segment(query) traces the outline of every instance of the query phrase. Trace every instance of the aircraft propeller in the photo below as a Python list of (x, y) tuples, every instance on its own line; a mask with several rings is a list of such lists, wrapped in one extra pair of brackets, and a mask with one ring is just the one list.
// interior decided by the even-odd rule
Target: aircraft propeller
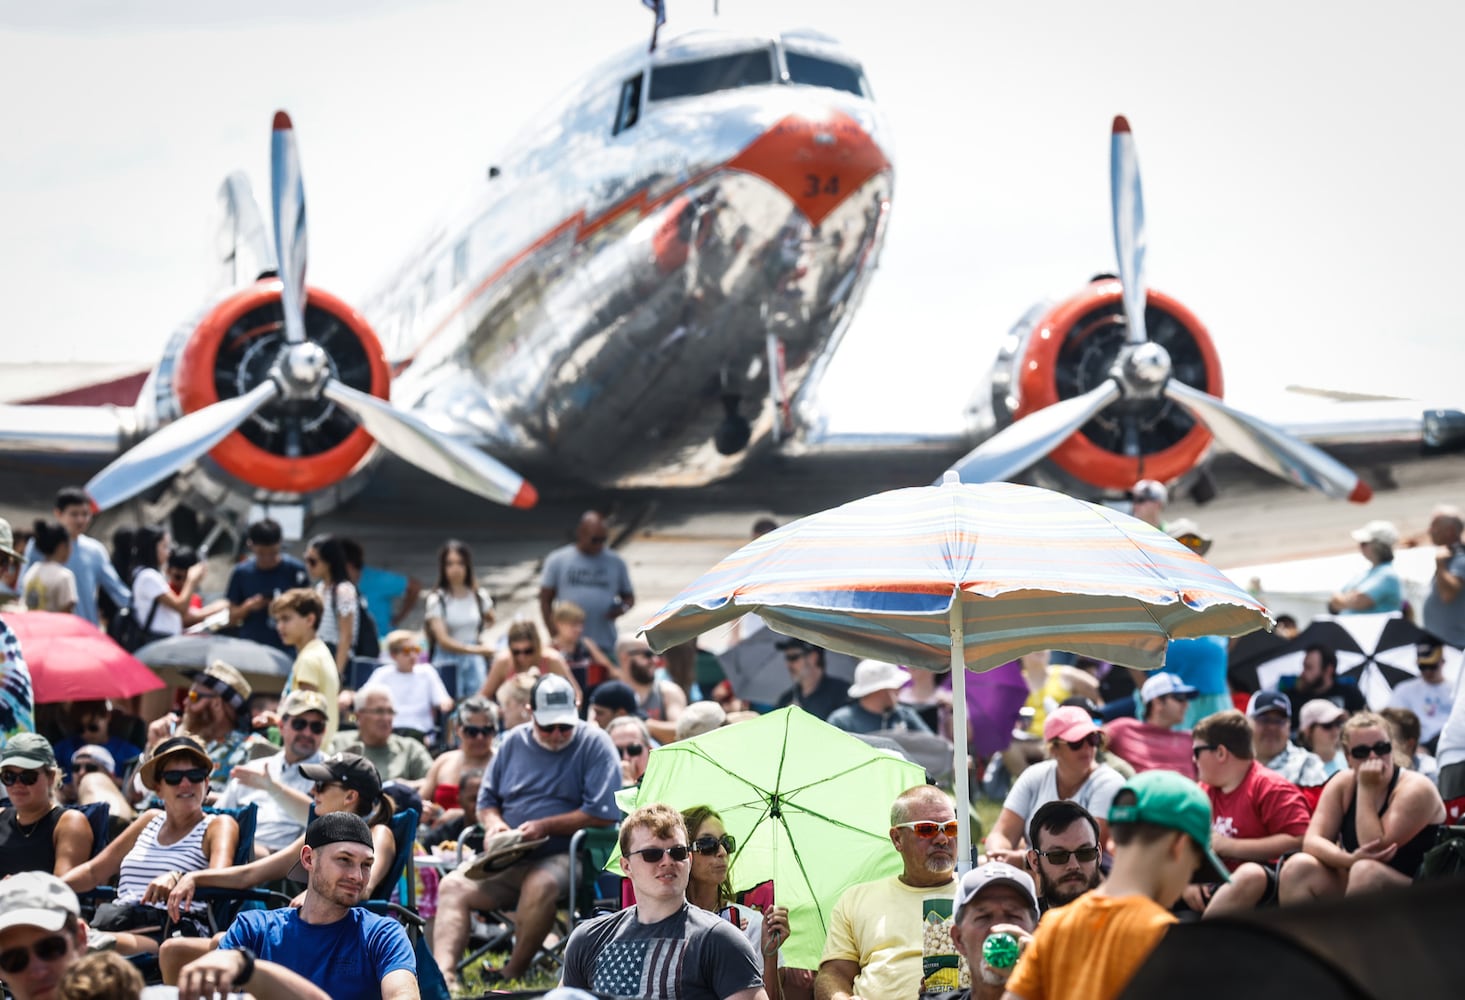
[[(1144, 269), (1146, 246), (1142, 190), (1135, 143), (1126, 118), (1115, 117), (1111, 137), (1111, 192), (1114, 240), (1122, 288), (1127, 337), (1106, 380), (1087, 392), (1034, 412), (989, 438), (952, 466), (964, 482), (983, 482), (1007, 479), (1036, 464), (1106, 408), (1121, 398), (1156, 399), (1163, 395), (1188, 411), (1228, 448), (1255, 465), (1298, 485), (1316, 489), (1331, 497), (1366, 502), (1372, 490), (1354, 472), (1324, 452), (1222, 402), (1218, 398), (1171, 378), (1171, 358), (1163, 346), (1148, 339), (1144, 315), (1147, 299)], [(1136, 420), (1126, 415), (1126, 445), (1138, 454)]]
[(323, 396), (350, 414), (382, 447), (431, 474), (494, 501), (518, 507), (532, 507), (538, 500), (534, 487), (509, 468), (484, 453), (432, 429), (416, 417), (334, 378), (325, 350), (307, 339), (304, 318), (307, 229), (303, 184), (293, 126), (286, 112), (276, 112), (272, 129), (272, 211), (286, 343), (281, 348), (265, 380), (245, 394), (214, 403), (166, 425), (105, 467), (85, 487), (96, 509), (105, 510), (127, 500), (203, 457), (263, 407), (277, 399), (313, 399)]

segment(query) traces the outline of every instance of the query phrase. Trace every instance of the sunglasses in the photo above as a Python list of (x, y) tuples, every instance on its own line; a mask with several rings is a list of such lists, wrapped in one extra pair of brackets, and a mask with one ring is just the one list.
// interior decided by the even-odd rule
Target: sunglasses
[(17, 947), (0, 952), (0, 971), (13, 975), (21, 973), (28, 967), (32, 953), (40, 962), (53, 962), (65, 955), (69, 947), (68, 939), (58, 934), (43, 938), (35, 942), (29, 947)]
[(203, 700), (216, 699), (222, 697), (219, 693), (211, 691), (204, 691), (196, 689), (190, 689), (187, 696), (189, 702), (194, 703)]
[(1203, 753), (1209, 751), (1213, 751), (1217, 749), (1217, 745), (1197, 745), (1192, 748), (1192, 754), (1193, 760), (1198, 761)]
[(574, 727), (572, 724), (559, 724), (545, 725), (539, 724), (536, 720), (535, 724), (537, 728), (546, 733), (565, 734), (570, 733)]
[(1075, 741), (1063, 741), (1067, 746), (1069, 750), (1077, 752), (1087, 746), (1097, 749), (1102, 744), (1102, 735), (1098, 731), (1090, 734), (1081, 740)]
[(308, 729), (315, 735), (322, 735), (326, 729), (326, 723), (319, 720), (309, 720), (298, 718), (292, 718), (290, 721), (290, 727), (296, 732), (302, 732)]
[(314, 790), (317, 795), (332, 787), (336, 787), (347, 788), (344, 782), (333, 780), (323, 780), (314, 782)]
[(784, 654), (784, 657), (787, 662), (794, 662), (804, 658), (804, 653), (797, 651), (789, 651)]
[(689, 855), (689, 847), (682, 845), (678, 845), (670, 848), (652, 847), (626, 853), (630, 855), (639, 855), (647, 862), (653, 864), (659, 863), (665, 855), (669, 855), (672, 861), (677, 862), (686, 861)]
[(0, 783), (9, 788), (18, 782), (25, 786), (34, 786), (40, 778), (40, 770), (21, 770), (19, 771), (7, 771), (0, 775)]
[(1323, 728), (1332, 730), (1341, 728), (1344, 720), (1340, 718), (1329, 722), (1321, 723), (1314, 723), (1314, 727), (1319, 728)]
[(691, 849), (697, 853), (706, 856), (715, 856), (720, 848), (725, 849), (729, 855), (734, 854), (736, 847), (736, 840), (731, 834), (725, 834), (720, 837), (708, 836), (697, 838), (691, 845)]
[(957, 838), (960, 826), (958, 821), (953, 820), (943, 823), (928, 821), (915, 821), (897, 824), (896, 828), (911, 829), (917, 838), (930, 839), (935, 837), (939, 832), (948, 838)]
[(605, 544), (608, 540), (608, 535), (597, 535), (589, 537), (589, 542), (592, 544)]
[(78, 774), (102, 773), (107, 770), (101, 765), (89, 762), (79, 762), (73, 764), (72, 771)]
[(494, 731), (492, 727), (472, 725), (464, 725), (459, 727), (460, 734), (470, 737), (483, 737), (491, 735)]
[(1097, 846), (1085, 846), (1074, 850), (1060, 849), (1055, 849), (1047, 851), (1034, 851), (1037, 855), (1046, 859), (1052, 864), (1059, 866), (1066, 866), (1071, 858), (1075, 858), (1081, 863), (1087, 864), (1097, 860), (1100, 852)]
[(535, 649), (531, 646), (529, 647), (510, 647), (511, 653), (516, 656), (528, 656), (533, 655)]
[(1391, 755), (1393, 748), (1389, 741), (1380, 741), (1370, 745), (1359, 745), (1351, 748), (1348, 753), (1353, 759), (1362, 761), (1368, 759), (1372, 754), (1385, 759)]
[(639, 756), (645, 751), (645, 746), (640, 743), (630, 743), (623, 747), (618, 748), (622, 759)]
[(162, 781), (171, 786), (179, 786), (186, 778), (191, 784), (198, 785), (204, 783), (209, 778), (210, 770), (206, 768), (193, 768), (184, 770), (171, 770), (162, 772), (160, 776)]

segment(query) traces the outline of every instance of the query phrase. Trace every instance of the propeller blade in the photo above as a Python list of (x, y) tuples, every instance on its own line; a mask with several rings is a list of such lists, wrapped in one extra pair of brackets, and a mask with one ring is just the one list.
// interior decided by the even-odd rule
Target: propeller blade
[(241, 172), (234, 172), (226, 178), (219, 189), (220, 217), (217, 235), (218, 258), (222, 266), (222, 285), (227, 288), (233, 288), (257, 280), (263, 273), (279, 271), (276, 256), (265, 227), (259, 206), (254, 197), (248, 178)]
[(1041, 460), (1097, 414), (1123, 394), (1120, 385), (1111, 378), (1084, 394), (1041, 409), (1009, 426), (984, 442), (952, 466), (963, 482), (976, 483), (1004, 480), (1021, 472)]
[(1301, 441), (1262, 421), (1226, 405), (1219, 399), (1172, 378), (1165, 386), (1165, 395), (1186, 408), (1208, 428), (1227, 448), (1261, 468), (1298, 485), (1318, 490), (1329, 497), (1363, 503), (1372, 497), (1372, 489), (1351, 470), (1316, 447)]
[(351, 388), (332, 378), (324, 385), (323, 394), (352, 415), (379, 444), (400, 458), (450, 483), (499, 503), (527, 509), (537, 503), (538, 495), (534, 487), (506, 466), (477, 449), (463, 444), (431, 428), (416, 417), (392, 407), (389, 403)]
[(277, 111), (273, 123), (271, 148), (272, 170), (272, 209), (276, 256), (282, 285), (282, 304), (287, 342), (293, 344), (305, 341), (304, 317), (305, 277), (307, 258), (307, 227), (303, 183), (293, 128), (290, 118), (284, 111)]
[(1147, 340), (1144, 312), (1147, 299), (1147, 290), (1144, 269), (1146, 246), (1143, 199), (1136, 148), (1127, 118), (1121, 115), (1114, 119), (1111, 136), (1111, 187), (1112, 217), (1116, 258), (1122, 284), (1128, 343), (1139, 344)]
[(259, 409), (281, 392), (272, 378), (262, 383), (245, 395), (224, 400), (187, 415), (165, 426), (122, 455), (91, 479), (85, 488), (96, 510), (106, 510), (127, 500), (195, 461), (211, 450)]

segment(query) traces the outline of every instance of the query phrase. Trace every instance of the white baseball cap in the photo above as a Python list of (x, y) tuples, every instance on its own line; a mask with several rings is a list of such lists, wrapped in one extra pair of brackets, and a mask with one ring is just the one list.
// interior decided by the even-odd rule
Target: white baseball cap
[(1394, 524), (1385, 520), (1374, 520), (1367, 523), (1361, 528), (1350, 532), (1353, 540), (1360, 543), (1372, 542), (1385, 544), (1391, 547), (1396, 545), (1399, 540), (1399, 533)]
[(990, 861), (967, 872), (958, 883), (953, 899), (953, 917), (958, 917), (962, 908), (988, 887), (1000, 884), (1010, 885), (1019, 891), (1028, 905), (1036, 914), (1039, 905), (1032, 877), (1027, 873), (1011, 865), (1002, 862)]
[(22, 872), (0, 881), (0, 931), (19, 926), (30, 926), (53, 932), (61, 930), (68, 916), (79, 917), (80, 909), (76, 893), (61, 880), (50, 873), (40, 872)]
[(569, 682), (557, 674), (550, 673), (540, 677), (531, 691), (531, 709), (535, 723), (544, 727), (560, 724), (574, 724), (579, 722), (573, 690)]
[(1143, 702), (1148, 703), (1158, 698), (1170, 695), (1175, 695), (1190, 698), (1196, 694), (1198, 689), (1187, 684), (1177, 674), (1161, 671), (1150, 676), (1141, 687), (1140, 697)]

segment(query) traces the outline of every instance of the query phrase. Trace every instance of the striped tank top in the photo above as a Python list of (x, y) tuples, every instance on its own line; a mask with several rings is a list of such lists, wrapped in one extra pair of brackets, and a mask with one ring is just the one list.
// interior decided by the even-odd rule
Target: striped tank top
[[(159, 845), (157, 838), (166, 817), (161, 813), (152, 819), (140, 834), (133, 847), (123, 859), (120, 869), (117, 897), (118, 903), (141, 904), (147, 885), (158, 877), (172, 871), (192, 872), (208, 868), (208, 859), (203, 848), (204, 835), (216, 814), (205, 814), (189, 833), (172, 845)], [(206, 908), (204, 904), (196, 903), (190, 909), (194, 912), (203, 912)]]

